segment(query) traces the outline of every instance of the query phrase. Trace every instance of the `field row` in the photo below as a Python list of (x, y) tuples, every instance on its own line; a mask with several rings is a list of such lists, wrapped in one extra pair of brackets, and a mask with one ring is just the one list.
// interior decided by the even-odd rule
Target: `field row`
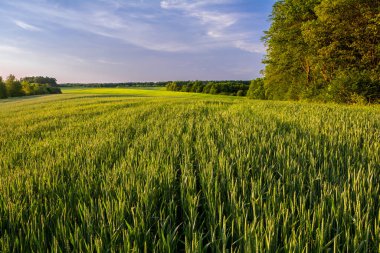
[(232, 251), (241, 252), (282, 251), (290, 252), (335, 250), (342, 251), (380, 252), (380, 107), (354, 107), (281, 102), (265, 102), (226, 98), (201, 96), (165, 97), (140, 96), (67, 94), (5, 102), (0, 105), (0, 251), (82, 251), (115, 252), (120, 251), (199, 252), (203, 251), (220, 252)]

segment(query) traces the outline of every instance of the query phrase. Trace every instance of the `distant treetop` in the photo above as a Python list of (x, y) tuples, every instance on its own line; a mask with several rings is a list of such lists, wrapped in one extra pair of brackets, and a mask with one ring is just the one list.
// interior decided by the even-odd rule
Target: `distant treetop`
[(37, 76), (34, 76), (30, 77), (25, 77), (20, 79), (21, 82), (24, 81), (31, 83), (42, 84), (46, 84), (53, 87), (57, 86), (57, 82), (56, 78), (49, 77)]

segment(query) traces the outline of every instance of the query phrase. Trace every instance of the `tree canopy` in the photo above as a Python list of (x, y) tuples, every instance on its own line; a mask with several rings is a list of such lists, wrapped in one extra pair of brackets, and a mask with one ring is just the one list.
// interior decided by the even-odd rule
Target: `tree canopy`
[(311, 99), (342, 102), (355, 102), (359, 99), (371, 102), (380, 98), (380, 1), (366, 0), (280, 0), (275, 3), (272, 13), (272, 25), (266, 33), (264, 40), (269, 48), (264, 63), (266, 64), (265, 71), (264, 89), (266, 97), (272, 99)]
[(47, 77), (26, 77), (19, 80), (12, 74), (7, 77), (4, 83), (1, 76), (0, 79), (0, 99), (11, 97), (26, 96), (31, 95), (52, 94), (56, 94), (61, 93), (60, 87), (57, 87), (56, 79)]
[(171, 91), (192, 92), (201, 93), (218, 94), (225, 95), (242, 96), (246, 96), (250, 83), (249, 81), (232, 80), (228, 81), (202, 81), (196, 80), (198, 81), (176, 81), (170, 82), (166, 85), (166, 89)]
[(11, 75), (8, 76), (5, 82), (6, 92), (7, 92), (7, 96), (11, 97), (15, 97), (24, 95), (21, 84), (19, 80), (17, 80), (15, 76), (11, 74)]
[(39, 76), (34, 76), (30, 77), (27, 77), (21, 78), (20, 82), (21, 81), (25, 81), (31, 83), (41, 84), (45, 84), (53, 87), (57, 86), (57, 80), (55, 78)]

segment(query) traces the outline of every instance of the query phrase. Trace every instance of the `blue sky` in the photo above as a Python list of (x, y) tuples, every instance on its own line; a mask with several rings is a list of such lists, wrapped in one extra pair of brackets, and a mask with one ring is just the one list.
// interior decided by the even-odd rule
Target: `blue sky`
[(265, 48), (260, 39), (263, 35), (263, 31), (269, 28), (269, 15), (275, 0), (11, 0), (0, 0), (0, 74), (4, 77), (13, 72), (17, 77), (36, 75), (57, 77), (58, 82), (115, 82), (138, 81), (187, 80), (201, 80), (252, 79), (259, 76), (259, 72), (263, 67), (261, 61), (265, 53)]

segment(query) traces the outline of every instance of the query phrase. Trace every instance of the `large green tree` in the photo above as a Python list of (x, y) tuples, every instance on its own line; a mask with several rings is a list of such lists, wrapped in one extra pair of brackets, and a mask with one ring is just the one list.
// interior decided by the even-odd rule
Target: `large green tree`
[(7, 95), (10, 97), (15, 97), (24, 95), (22, 88), (22, 86), (19, 80), (17, 80), (15, 76), (11, 74), (11, 75), (8, 76), (5, 82), (6, 92), (7, 90)]
[(314, 8), (321, 0), (283, 0), (275, 3), (272, 14), (272, 24), (264, 39), (268, 47), (268, 53), (264, 63), (266, 63), (265, 74), (266, 79), (265, 83), (266, 97), (274, 99), (299, 99), (304, 89), (310, 85), (312, 79), (310, 53), (310, 49), (302, 36), (302, 27), (305, 22), (316, 19)]
[(332, 99), (340, 101), (349, 101), (354, 94), (359, 95), (367, 99), (378, 96), (379, 91), (380, 69), (380, 2), (371, 0), (323, 0), (315, 9), (317, 15), (317, 19), (304, 24), (303, 29), (303, 36), (308, 45), (311, 49), (315, 72), (320, 76), (320, 81), (327, 92), (322, 94), (331, 95)]
[(256, 99), (266, 99), (265, 95), (264, 80), (263, 78), (258, 78), (256, 79), (251, 81), (247, 95), (249, 98)]
[(265, 85), (266, 97), (274, 99), (313, 99), (332, 100), (342, 102), (350, 102), (353, 97), (360, 97), (369, 101), (380, 98), (380, 5), (380, 1), (367, 0), (280, 0), (273, 6), (272, 24), (264, 39), (268, 47), (268, 53), (265, 60), (266, 66), (265, 71)]

